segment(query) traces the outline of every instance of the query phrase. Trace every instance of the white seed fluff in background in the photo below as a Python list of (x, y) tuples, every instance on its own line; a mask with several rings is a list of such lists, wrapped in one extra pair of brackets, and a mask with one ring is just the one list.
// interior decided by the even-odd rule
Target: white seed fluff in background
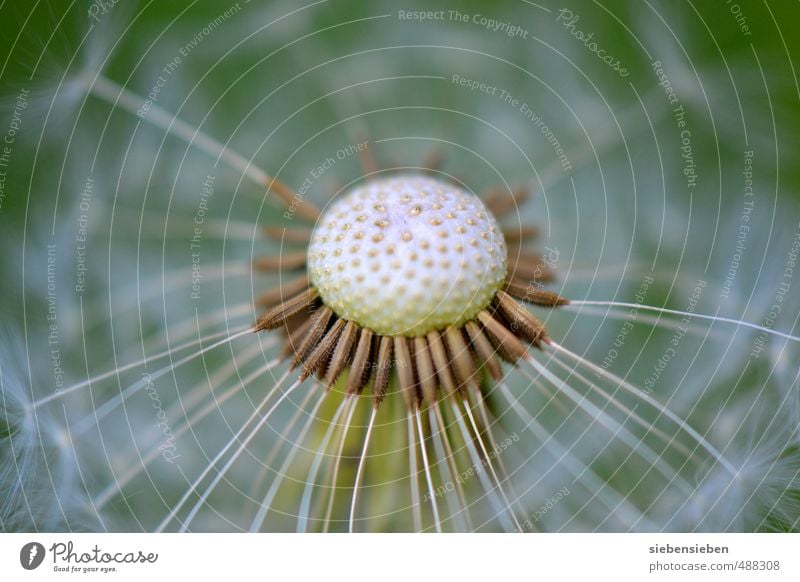
[(405, 175), (375, 180), (353, 190), (334, 202), (325, 212), (314, 230), (309, 250), (309, 274), (323, 301), (340, 316), (382, 335), (419, 336), (433, 330), (466, 322), (487, 306), (506, 278), (507, 268), (505, 242), (495, 219), (476, 196), (452, 184), (421, 175)]

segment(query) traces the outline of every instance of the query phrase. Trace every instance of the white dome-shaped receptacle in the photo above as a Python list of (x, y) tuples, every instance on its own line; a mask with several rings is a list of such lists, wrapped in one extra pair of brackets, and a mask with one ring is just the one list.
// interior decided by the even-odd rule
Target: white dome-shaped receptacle
[(493, 216), (476, 196), (452, 184), (421, 175), (403, 175), (371, 181), (354, 189), (336, 200), (327, 208), (313, 232), (310, 244), (308, 266), (311, 283), (316, 287), (324, 303), (343, 319), (352, 321), (381, 335), (414, 337), (470, 320), (489, 304), (505, 279), (507, 271), (507, 253), (503, 236)]

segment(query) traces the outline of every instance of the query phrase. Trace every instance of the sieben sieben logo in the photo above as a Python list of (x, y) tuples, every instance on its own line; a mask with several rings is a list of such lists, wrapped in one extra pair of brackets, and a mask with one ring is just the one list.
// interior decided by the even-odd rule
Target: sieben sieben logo
[(20, 565), (27, 570), (32, 570), (41, 566), (48, 554), (51, 558), (53, 571), (58, 572), (87, 573), (107, 573), (117, 571), (119, 566), (125, 564), (152, 564), (158, 560), (160, 554), (141, 550), (125, 551), (107, 551), (101, 548), (96, 544), (87, 550), (77, 549), (72, 540), (65, 542), (55, 542), (47, 551), (41, 543), (33, 542), (25, 544), (20, 551)]

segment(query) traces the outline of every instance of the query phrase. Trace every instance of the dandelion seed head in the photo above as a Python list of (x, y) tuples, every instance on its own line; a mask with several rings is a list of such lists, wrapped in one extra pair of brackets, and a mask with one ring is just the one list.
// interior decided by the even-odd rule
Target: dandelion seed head
[[(0, 531), (239, 531), (796, 531), (800, 525), (800, 406), (797, 343), (719, 321), (620, 308), (550, 312), (561, 293), (573, 300), (615, 300), (719, 316), (797, 335), (796, 182), (793, 178), (796, 77), (786, 73), (780, 34), (737, 44), (732, 20), (634, 2), (620, 17), (576, 4), (579, 28), (603, 44), (621, 33), (643, 41), (621, 57), (632, 76), (620, 78), (589, 50), (532, 3), (486, 16), (522, 26), (536, 46), (479, 26), (402, 20), (362, 2), (348, 7), (280, 2), (232, 9), (141, 6), (120, 2), (94, 20), (83, 10), (17, 10), (0, 103), (5, 131), (16, 125), (5, 190), (0, 193), (5, 280), (0, 353)], [(330, 201), (323, 196), (354, 177), (342, 159), (310, 188), (307, 170), (344, 144), (370, 143), (361, 171), (376, 177)], [(428, 174), (374, 175), (397, 167), (451, 170), (468, 183), (505, 184), (476, 196)], [(681, 134), (685, 128), (697, 166), (698, 190), (687, 190)], [(255, 311), (270, 320), (269, 334), (231, 334), (251, 323)], [(264, 256), (260, 228), (274, 229), (281, 253)], [(525, 207), (507, 183), (525, 183), (538, 197)], [(264, 193), (264, 175), (284, 181), (283, 197)], [(87, 266), (85, 291), (74, 289), (79, 258)], [(301, 223), (327, 205), (315, 232)], [(701, 277), (707, 284), (696, 306), (688, 304)], [(216, 181), (212, 198), (199, 188), (211, 174)], [(51, 324), (58, 326), (58, 344), (50, 344)], [(436, 142), (440, 154), (419, 156)]]
[[(355, 322), (382, 335), (402, 335), (413, 337), (452, 325), (459, 325), (475, 317), (478, 312), (487, 306), (503, 283), (507, 273), (505, 242), (494, 218), (476, 196), (454, 185), (421, 175), (403, 175), (374, 181), (355, 189), (330, 206), (315, 229), (309, 249), (309, 274), (323, 301), (341, 317)], [(347, 253), (359, 241), (358, 253)], [(359, 224), (357, 232), (350, 227)]]

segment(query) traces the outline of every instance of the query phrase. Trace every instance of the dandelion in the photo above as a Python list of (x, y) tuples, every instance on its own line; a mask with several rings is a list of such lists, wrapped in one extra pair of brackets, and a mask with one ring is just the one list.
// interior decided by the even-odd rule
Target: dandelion
[[(119, 27), (96, 27), (52, 86), (24, 94), (30, 103), (16, 113), (15, 124), (43, 137), (15, 144), (9, 160), (29, 160), (29, 191), (54, 192), (2, 237), (5, 249), (18, 234), (24, 241), (8, 296), (22, 316), (6, 318), (20, 353), (5, 351), (0, 368), (0, 523), (4, 530), (280, 531), (795, 531), (798, 525), (797, 301), (792, 289), (798, 237), (790, 209), (754, 205), (738, 181), (714, 204), (697, 194), (678, 194), (706, 179), (698, 97), (704, 95), (667, 48), (649, 56), (645, 71), (658, 56), (657, 79), (645, 84), (631, 55), (602, 47), (632, 74), (629, 99), (598, 90), (594, 75), (616, 74), (541, 6), (534, 21), (515, 12), (442, 23), (405, 22), (377, 12), (327, 23), (325, 6), (259, 8), (237, 3), (235, 9), (193, 17), (190, 9), (135, 49), (133, 63), (112, 47), (130, 23), (119, 5), (91, 17)], [(757, 171), (760, 154), (722, 156), (727, 176)], [(529, 62), (530, 46), (552, 33), (559, 64)], [(760, 116), (744, 151), (763, 152), (766, 124)], [(324, 40), (343, 31), (357, 31), (335, 51)], [(501, 34), (508, 52), (479, 46)], [(411, 29), (428, 39), (414, 48), (403, 35)], [(36, 142), (58, 146), (54, 163)], [(740, 137), (728, 122), (719, 127), (729, 141)], [(453, 45), (441, 46), (440, 32), (453, 32)], [(46, 86), (50, 69), (32, 76)], [(658, 28), (643, 17), (633, 28)], [(40, 122), (24, 111), (45, 111)]]
[[(509, 504), (486, 444), (496, 441), (475, 419), (477, 407), (487, 419), (480, 388), (489, 378), (502, 380), (499, 357), (513, 363), (526, 355), (525, 341), (535, 346), (548, 341), (542, 322), (515, 302), (512, 296), (551, 308), (566, 303), (559, 295), (533, 287), (552, 277), (542, 258), (518, 250), (511, 255), (517, 259), (508, 277), (506, 240), (489, 210), (479, 199), (457, 186), (417, 174), (372, 180), (336, 202), (319, 220), (307, 249), (286, 267), (305, 267), (308, 255), (308, 272), (284, 285), (297, 293), (286, 299), (283, 287), (267, 295), (280, 301), (257, 322), (256, 331), (286, 327), (287, 346), (294, 359), (292, 367), (302, 367), (299, 382), (315, 373), (329, 391), (347, 368), (344, 390), (348, 396), (359, 396), (371, 382), (375, 401), (365, 435), (370, 437), (390, 380), (394, 380), (407, 408), (410, 468), (421, 458), (435, 529), (441, 532), (442, 524), (426, 442), (432, 443), (435, 430), (447, 451), (451, 449), (440, 398), (449, 402), (471, 457), (487, 467), (494, 481), (487, 494), (497, 487), (505, 505)], [(353, 530), (359, 482), (363, 476), (369, 440), (365, 437), (356, 475), (349, 526)], [(347, 418), (341, 436), (344, 442), (357, 402), (347, 397), (340, 406)], [(513, 196), (510, 202), (495, 198), (490, 204), (500, 216), (515, 206)], [(412, 472), (412, 504), (420, 506), (418, 485)], [(285, 255), (266, 262), (269, 268), (284, 266)], [(422, 527), (421, 512), (417, 508), (414, 526)], [(528, 273), (531, 287), (521, 282)], [(471, 400), (468, 391), (478, 389)]]

